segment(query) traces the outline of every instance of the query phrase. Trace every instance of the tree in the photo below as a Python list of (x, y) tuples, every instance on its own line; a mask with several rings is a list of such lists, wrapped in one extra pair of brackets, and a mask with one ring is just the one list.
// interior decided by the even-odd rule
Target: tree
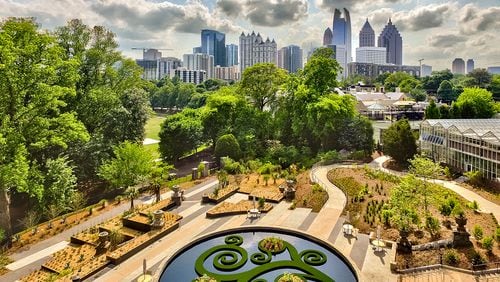
[(403, 177), (400, 183), (392, 189), (390, 197), (390, 208), (391, 222), (395, 222), (397, 226), (400, 231), (409, 231), (412, 225), (417, 223), (419, 219), (418, 213), (416, 211), (419, 204), (419, 200), (415, 191), (415, 184), (418, 180), (412, 175), (410, 174), (404, 177)]
[(153, 157), (150, 152), (140, 144), (133, 143), (126, 141), (121, 144), (113, 147), (114, 158), (105, 162), (99, 168), (99, 176), (108, 181), (116, 188), (121, 187), (125, 188), (136, 185), (147, 180), (151, 175), (153, 168)]
[(461, 118), (491, 118), (496, 112), (496, 108), (495, 103), (490, 92), (484, 89), (478, 88), (465, 88), (462, 94), (458, 98), (454, 104), (457, 108)]
[(409, 96), (417, 102), (426, 101), (427, 99), (427, 94), (425, 90), (420, 86), (417, 85), (417, 86), (409, 91)]
[(173, 165), (165, 164), (163, 163), (159, 165), (157, 164), (153, 167), (151, 175), (150, 184), (151, 189), (153, 192), (155, 196), (155, 202), (158, 203), (161, 199), (161, 185), (166, 175), (173, 167)]
[(410, 93), (413, 89), (417, 88), (421, 89), (422, 83), (417, 79), (413, 77), (409, 78), (407, 78), (403, 80), (399, 83), (399, 87), (402, 92), (405, 93)]
[(469, 73), (468, 72), (467, 77), (472, 79), (472, 83), (468, 86), (471, 87), (477, 87), (486, 89), (489, 85), (491, 83), (492, 77), (492, 76), (486, 69), (482, 68), (476, 68)]
[(430, 102), (429, 106), (425, 109), (425, 118), (428, 119), (438, 119), (441, 117), (440, 114), (440, 110), (433, 99), (431, 99)]
[(126, 189), (125, 193), (126, 197), (130, 200), (131, 207), (130, 205), (130, 210), (134, 210), (134, 201), (139, 195), (139, 191), (137, 187), (134, 187), (130, 186)]
[(256, 108), (263, 111), (266, 106), (273, 108), (275, 107), (277, 93), (281, 85), (285, 82), (286, 72), (282, 69), (278, 68), (275, 64), (269, 63), (260, 63), (253, 66), (246, 68), (242, 76), (242, 80), (239, 86), (241, 93), (250, 98)]
[(396, 72), (391, 74), (385, 79), (384, 83), (385, 91), (388, 92), (392, 92), (396, 90), (396, 87), (399, 87), (402, 82), (406, 80), (408, 80), (408, 82), (403, 86), (410, 86), (408, 85), (413, 84), (417, 84), (413, 82), (414, 78), (409, 74), (405, 72)]
[(457, 99), (457, 95), (451, 82), (447, 80), (446, 80), (442, 82), (441, 83), (437, 91), (437, 98), (442, 101), (445, 102), (455, 101)]
[(453, 75), (449, 69), (445, 69), (447, 70), (440, 71), (436, 71), (432, 72), (431, 76), (425, 77), (422, 79), (423, 87), (427, 92), (432, 93), (436, 93), (441, 83), (446, 80), (450, 81), (453, 77)]
[(173, 115), (167, 116), (165, 120), (161, 125), (161, 129), (159, 135), (160, 139), (159, 150), (163, 159), (169, 161), (175, 161), (183, 155), (196, 149), (202, 142), (203, 129), (200, 112), (190, 109), (185, 109), (181, 112)]
[(444, 172), (443, 168), (437, 163), (428, 158), (420, 156), (415, 156), (413, 159), (409, 160), (410, 164), (410, 173), (414, 174), (415, 176), (425, 178), (422, 184), (423, 188), (420, 192), (424, 197), (424, 209), (426, 213), (428, 212), (427, 197), (427, 179), (434, 179), (443, 174)]
[(240, 158), (241, 152), (239, 144), (234, 135), (230, 134), (227, 134), (222, 136), (218, 139), (216, 143), (214, 152), (217, 160), (220, 161), (220, 158), (224, 157), (228, 157), (234, 160), (238, 160)]
[(304, 79), (304, 84), (312, 91), (320, 95), (326, 94), (332, 91), (333, 88), (337, 86), (337, 76), (341, 69), (340, 65), (338, 63), (333, 57), (333, 50), (329, 48), (324, 47), (316, 49), (309, 60), (304, 67), (302, 75)]
[(488, 89), (492, 94), (493, 97), (496, 101), (500, 100), (500, 75), (494, 75)]
[(58, 157), (60, 158), (47, 160), (46, 165), (47, 172), (45, 173), (44, 182), (44, 187), (43, 200), (42, 200), (44, 207), (56, 206), (63, 210), (68, 209), (70, 203), (73, 199), (77, 180), (73, 170), (73, 166), (71, 166), (67, 157)]
[(416, 138), (411, 129), (408, 120), (402, 119), (391, 125), (388, 129), (384, 131), (382, 138), (384, 148), (384, 152), (393, 158), (398, 164), (403, 165), (407, 164), (408, 160), (412, 158), (416, 154), (417, 148), (416, 142)]
[(9, 205), (11, 192), (26, 193), (40, 204), (43, 198), (44, 187), (42, 182), (44, 165), (47, 159), (55, 157), (68, 148), (72, 142), (87, 141), (89, 137), (84, 125), (79, 121), (65, 102), (75, 95), (74, 87), (77, 76), (75, 69), (76, 63), (73, 59), (63, 60), (63, 50), (55, 42), (51, 34), (37, 31), (37, 26), (32, 19), (22, 19), (10, 18), (0, 24), (0, 172), (0, 224), (10, 235), (11, 229)]

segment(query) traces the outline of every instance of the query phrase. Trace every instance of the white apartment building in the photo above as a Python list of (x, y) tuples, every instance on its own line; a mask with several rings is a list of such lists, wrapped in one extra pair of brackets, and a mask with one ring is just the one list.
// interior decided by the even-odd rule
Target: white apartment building
[(386, 48), (384, 47), (374, 47), (368, 46), (370, 47), (360, 47), (356, 48), (356, 62), (363, 63), (384, 64), (386, 64)]
[(199, 84), (206, 80), (207, 79), (206, 75), (206, 71), (202, 70), (190, 70), (186, 68), (182, 67), (177, 69), (172, 72), (171, 79), (175, 76), (179, 77), (180, 80), (186, 83), (190, 83)]
[(194, 54), (184, 54), (183, 57), (183, 67), (189, 70), (204, 70), (206, 73), (206, 79), (215, 77), (214, 68), (214, 56), (206, 54), (198, 53)]

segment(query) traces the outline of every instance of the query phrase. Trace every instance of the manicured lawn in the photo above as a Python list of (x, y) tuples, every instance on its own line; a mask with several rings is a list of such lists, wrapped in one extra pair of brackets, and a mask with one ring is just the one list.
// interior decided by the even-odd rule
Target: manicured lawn
[(147, 122), (145, 128), (145, 137), (148, 138), (159, 140), (159, 134), (161, 126), (161, 123), (164, 121), (165, 117), (160, 115), (154, 114), (153, 114)]
[(146, 145), (145, 148), (149, 150), (155, 159), (157, 159), (161, 157), (158, 149), (159, 149), (159, 143), (155, 144)]

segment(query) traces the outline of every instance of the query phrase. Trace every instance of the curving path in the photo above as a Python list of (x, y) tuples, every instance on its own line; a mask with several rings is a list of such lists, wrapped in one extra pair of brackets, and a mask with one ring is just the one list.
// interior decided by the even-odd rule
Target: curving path
[[(486, 199), (474, 192), (468, 189), (461, 186), (454, 181), (438, 180), (431, 179), (426, 181), (433, 183), (441, 185), (446, 188), (453, 191), (458, 194), (470, 201), (476, 201), (479, 205), (480, 212), (491, 213), (496, 217), (494, 218), (500, 219), (500, 206)], [(373, 167), (379, 169), (385, 172), (397, 175), (404, 175), (404, 173), (399, 172), (388, 169), (382, 166), (384, 162), (391, 158), (386, 156), (382, 156), (369, 163)]]

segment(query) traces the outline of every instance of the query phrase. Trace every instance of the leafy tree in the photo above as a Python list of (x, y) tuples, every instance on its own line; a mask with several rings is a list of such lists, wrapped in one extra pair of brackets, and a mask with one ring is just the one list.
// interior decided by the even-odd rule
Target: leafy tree
[(405, 72), (396, 72), (391, 74), (385, 79), (384, 83), (385, 91), (390, 92), (396, 91), (396, 87), (399, 87), (402, 82), (408, 80), (403, 86), (408, 87), (413, 84), (418, 84), (412, 80), (415, 80), (411, 75)]
[(130, 186), (126, 189), (125, 193), (126, 197), (130, 200), (131, 207), (130, 205), (130, 210), (134, 210), (134, 201), (139, 195), (139, 191), (137, 187), (134, 187)]
[(331, 92), (333, 88), (337, 86), (337, 76), (341, 69), (340, 65), (338, 63), (333, 57), (333, 50), (325, 47), (316, 49), (309, 60), (304, 67), (303, 73), (304, 83), (310, 90), (320, 95), (323, 95)]
[(494, 75), (488, 89), (492, 94), (494, 99), (498, 101), (499, 99), (500, 101), (500, 75)]
[(441, 82), (437, 91), (437, 98), (442, 101), (445, 102), (455, 101), (457, 99), (457, 95), (455, 90), (453, 86), (450, 81), (444, 80), (446, 81)]
[(444, 172), (443, 168), (437, 163), (428, 158), (420, 156), (415, 156), (413, 159), (409, 160), (410, 164), (410, 172), (416, 176), (425, 178), (421, 186), (424, 188), (420, 191), (419, 191), (424, 197), (424, 208), (426, 213), (428, 212), (427, 195), (428, 194), (427, 189), (427, 179), (434, 179), (440, 175), (442, 175)]
[(452, 116), (451, 110), (449, 106), (446, 104), (444, 104), (439, 107), (439, 115), (441, 119), (450, 119)]
[(418, 180), (412, 175), (410, 174), (405, 176), (397, 186), (395, 186), (391, 192), (390, 200), (391, 218), (391, 222), (395, 222), (399, 230), (409, 231), (413, 224), (419, 223), (419, 218), (418, 214), (416, 210), (419, 205), (419, 200), (418, 196), (415, 192), (415, 184)]
[(421, 88), (422, 84), (421, 83), (419, 80), (413, 77), (409, 78), (407, 78), (402, 81), (399, 83), (399, 87), (403, 93), (410, 93), (413, 89), (418, 88), (422, 89)]
[(423, 88), (428, 92), (433, 93), (437, 93), (437, 91), (442, 82), (446, 80), (450, 81), (453, 77), (453, 75), (449, 69), (445, 69), (447, 70), (440, 71), (436, 71), (432, 72), (431, 76), (425, 77), (422, 80)]
[(221, 136), (217, 141), (215, 147), (215, 155), (218, 161), (223, 157), (228, 157), (235, 160), (239, 159), (241, 155), (241, 152), (239, 144), (234, 135), (230, 134), (228, 134)]
[(108, 181), (115, 187), (124, 187), (124, 188), (136, 185), (147, 180), (151, 175), (153, 168), (153, 158), (150, 152), (145, 148), (142, 145), (126, 141), (121, 144), (112, 148), (115, 156), (113, 159), (107, 161), (99, 167), (99, 176)]
[(74, 176), (73, 168), (69, 163), (67, 157), (60, 157), (56, 159), (47, 159), (46, 166), (47, 171), (44, 178), (44, 185), (43, 202), (44, 206), (48, 206), (52, 205), (60, 207), (62, 209), (67, 209), (73, 198), (73, 194), (75, 193), (76, 182), (77, 180), (75, 174)]
[(250, 98), (256, 108), (262, 111), (267, 106), (274, 108), (276, 101), (276, 95), (281, 85), (285, 82), (286, 72), (282, 69), (278, 68), (275, 64), (269, 63), (261, 63), (245, 69), (239, 86), (242, 93), (246, 96)]
[(391, 125), (388, 129), (384, 131), (382, 138), (384, 148), (384, 152), (393, 158), (398, 164), (402, 165), (407, 164), (408, 160), (412, 158), (416, 154), (417, 148), (416, 142), (416, 138), (411, 129), (408, 120), (402, 119)]
[(382, 86), (385, 82), (385, 81), (391, 74), (390, 72), (387, 72), (383, 73), (377, 76), (377, 79), (376, 77), (375, 82), (381, 84)]
[(11, 231), (9, 204), (10, 196), (13, 192), (26, 193), (38, 203), (42, 205), (44, 187), (42, 182), (43, 176), (43, 166), (48, 158), (55, 157), (67, 149), (72, 142), (88, 140), (89, 136), (83, 124), (78, 121), (74, 113), (68, 109), (66, 101), (75, 95), (74, 88), (77, 75), (75, 71), (76, 62), (72, 60), (63, 60), (62, 55), (63, 51), (49, 34), (37, 31), (37, 26), (32, 19), (24, 19), (10, 18), (0, 24), (0, 213), (0, 224), (9, 235)]
[(440, 110), (433, 99), (431, 99), (430, 102), (429, 106), (425, 109), (425, 118), (428, 119), (438, 119), (441, 117), (440, 114)]
[(486, 69), (482, 68), (476, 68), (469, 73), (468, 72), (467, 77), (472, 79), (471, 83), (467, 86), (472, 87), (487, 88), (491, 82), (492, 78), (492, 76)]
[(421, 86), (417, 85), (417, 86), (409, 91), (409, 93), (410, 97), (414, 99), (417, 102), (419, 102), (427, 100), (427, 94), (426, 92)]
[(490, 92), (484, 89), (476, 88), (466, 88), (463, 92), (458, 98), (454, 106), (456, 106), (461, 118), (491, 118), (496, 112), (495, 103)]
[(186, 109), (181, 112), (173, 115), (168, 116), (162, 124), (161, 129), (159, 134), (160, 140), (159, 148), (162, 158), (169, 161), (174, 161), (176, 160), (185, 154), (196, 149), (202, 142), (203, 127), (202, 125), (201, 116), (198, 111), (190, 109)]
[(161, 185), (163, 181), (163, 179), (167, 176), (169, 171), (173, 169), (173, 165), (162, 163), (158, 165), (158, 163), (156, 163), (153, 168), (152, 171), (151, 175), (150, 184), (151, 189), (155, 196), (155, 201), (158, 202), (161, 200)]

